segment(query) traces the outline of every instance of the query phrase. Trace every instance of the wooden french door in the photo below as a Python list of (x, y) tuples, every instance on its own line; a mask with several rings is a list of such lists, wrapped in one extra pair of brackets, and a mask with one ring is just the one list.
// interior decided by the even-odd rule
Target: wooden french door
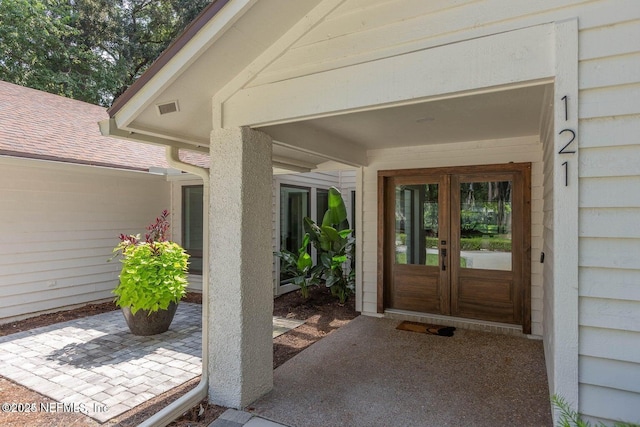
[(379, 268), (379, 310), (392, 309), (446, 315), (522, 325), (525, 333), (530, 329), (530, 164), (508, 164), (503, 165), (392, 171), (379, 171), (381, 204), (379, 208), (380, 227)]

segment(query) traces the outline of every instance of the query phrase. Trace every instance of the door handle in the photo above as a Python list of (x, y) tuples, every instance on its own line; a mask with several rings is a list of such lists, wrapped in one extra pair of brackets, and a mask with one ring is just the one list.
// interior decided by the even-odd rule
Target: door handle
[(441, 248), (440, 253), (441, 253), (442, 265), (441, 264), (442, 271), (446, 271), (446, 261), (447, 249), (445, 248)]

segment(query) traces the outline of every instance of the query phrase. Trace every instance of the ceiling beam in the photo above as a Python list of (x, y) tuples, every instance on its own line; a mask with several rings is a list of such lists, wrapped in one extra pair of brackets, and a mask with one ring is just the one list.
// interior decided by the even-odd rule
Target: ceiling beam
[(339, 136), (329, 134), (325, 132), (302, 123), (292, 123), (284, 125), (277, 125), (258, 129), (266, 133), (272, 137), (274, 145), (279, 145), (297, 150), (306, 153), (322, 157), (326, 159), (357, 167), (366, 166), (368, 162), (365, 148)]
[(548, 78), (554, 74), (553, 60), (549, 52), (553, 35), (553, 26), (547, 24), (459, 42), (299, 77), (241, 89), (221, 104), (222, 127), (248, 126), (259, 127), (367, 110), (410, 104), (469, 91), (495, 87)]

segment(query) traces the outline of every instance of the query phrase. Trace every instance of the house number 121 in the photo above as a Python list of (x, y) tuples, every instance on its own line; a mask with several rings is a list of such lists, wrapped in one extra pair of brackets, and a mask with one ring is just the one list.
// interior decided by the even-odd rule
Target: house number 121
[[(568, 142), (559, 150), (558, 154), (563, 155), (574, 154), (577, 152), (571, 146), (576, 139), (576, 135), (575, 131), (571, 129), (565, 128), (560, 131), (559, 135), (567, 134), (569, 138)], [(564, 169), (565, 177), (565, 186), (568, 186), (569, 160), (563, 162), (562, 165)], [(564, 102), (565, 114), (565, 121), (568, 121), (568, 102), (569, 100), (567, 94), (560, 99)]]

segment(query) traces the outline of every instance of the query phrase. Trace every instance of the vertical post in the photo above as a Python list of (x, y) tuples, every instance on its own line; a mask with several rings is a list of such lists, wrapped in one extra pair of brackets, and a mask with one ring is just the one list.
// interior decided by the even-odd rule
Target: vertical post
[(214, 129), (211, 134), (210, 225), (209, 334), (209, 398), (213, 403), (234, 408), (243, 408), (270, 390), (273, 385), (272, 314), (273, 306), (272, 267), (272, 140), (267, 134), (244, 127), (228, 129)]
[(576, 19), (555, 23), (555, 64), (554, 101), (554, 136), (553, 221), (553, 313), (552, 338), (553, 370), (550, 380), (551, 392), (560, 395), (570, 403), (573, 408), (579, 409), (579, 379), (578, 374), (579, 352), (579, 332), (578, 307), (579, 301), (578, 278), (578, 199), (579, 195), (578, 154), (578, 24)]

